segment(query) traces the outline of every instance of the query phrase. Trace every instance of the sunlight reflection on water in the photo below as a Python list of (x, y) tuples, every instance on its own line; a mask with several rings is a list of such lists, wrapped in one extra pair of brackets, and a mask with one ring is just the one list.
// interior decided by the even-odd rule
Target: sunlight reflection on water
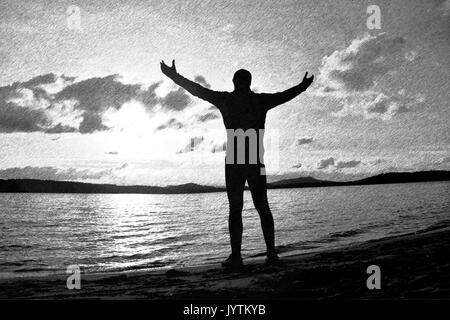
[[(81, 265), (85, 272), (96, 272), (170, 266), (190, 265), (218, 261), (228, 255), (229, 245), (227, 220), (228, 204), (225, 192), (202, 194), (175, 195), (95, 194), (0, 194), (0, 226), (1, 230), (0, 275), (5, 277), (44, 272), (63, 272), (68, 265), (75, 264)], [(317, 188), (269, 190), (269, 199), (275, 220), (277, 243), (281, 252), (319, 250), (391, 235), (415, 231), (449, 218), (450, 208), (450, 183), (446, 182)], [(252, 205), (250, 194), (246, 191), (243, 214), (244, 224), (243, 255), (248, 257), (265, 251), (264, 244), (258, 216)]]

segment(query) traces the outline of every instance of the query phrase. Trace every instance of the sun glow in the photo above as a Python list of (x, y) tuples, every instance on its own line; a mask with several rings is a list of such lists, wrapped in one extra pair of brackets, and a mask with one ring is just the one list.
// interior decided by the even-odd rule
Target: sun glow
[(149, 113), (145, 110), (145, 106), (141, 103), (135, 100), (133, 100), (123, 104), (123, 106), (118, 110), (109, 109), (107, 113), (104, 116), (105, 120), (105, 124), (110, 127), (117, 131), (127, 132), (131, 133), (138, 134), (146, 132), (150, 128), (148, 128), (150, 117)]

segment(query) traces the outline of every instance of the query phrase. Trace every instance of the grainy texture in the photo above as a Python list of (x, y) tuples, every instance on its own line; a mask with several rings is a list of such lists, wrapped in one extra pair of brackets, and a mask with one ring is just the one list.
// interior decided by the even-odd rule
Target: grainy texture
[[(0, 298), (5, 299), (15, 298), (34, 299), (174, 299), (372, 299), (450, 299), (450, 257), (448, 253), (450, 242), (450, 229), (446, 227), (433, 230), (365, 243), (341, 250), (336, 250), (315, 254), (293, 256), (284, 259), (285, 265), (281, 267), (264, 267), (261, 261), (253, 261), (240, 273), (227, 273), (216, 266), (192, 268), (162, 272), (145, 272), (103, 276), (82, 276), (82, 288), (78, 290), (67, 290), (65, 278), (48, 278), (0, 281)], [(366, 286), (366, 268), (374, 264), (381, 267), (381, 290), (368, 290)]]

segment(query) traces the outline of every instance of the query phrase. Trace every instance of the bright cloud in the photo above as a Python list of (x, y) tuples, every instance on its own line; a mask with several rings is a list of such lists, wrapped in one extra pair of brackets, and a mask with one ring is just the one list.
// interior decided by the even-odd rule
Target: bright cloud
[(338, 112), (332, 113), (336, 116), (362, 116), (367, 119), (377, 118), (387, 121), (396, 115), (410, 111), (416, 106), (424, 101), (425, 97), (421, 93), (410, 94), (402, 90), (397, 93), (390, 93), (380, 84), (381, 80), (391, 77), (397, 73), (399, 69), (405, 66), (416, 58), (417, 52), (411, 49), (405, 38), (401, 37), (390, 37), (385, 33), (377, 35), (371, 35), (367, 34), (361, 38), (353, 40), (349, 46), (342, 50), (338, 50), (323, 58), (314, 94), (334, 99), (342, 104), (342, 108)]

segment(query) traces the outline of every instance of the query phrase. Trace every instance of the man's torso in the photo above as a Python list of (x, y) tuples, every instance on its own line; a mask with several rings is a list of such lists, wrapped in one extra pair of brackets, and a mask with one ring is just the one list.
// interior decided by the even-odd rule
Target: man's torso
[(254, 165), (262, 166), (264, 162), (263, 158), (264, 154), (263, 141), (266, 113), (266, 109), (261, 103), (258, 94), (250, 91), (244, 93), (232, 92), (222, 92), (217, 106), (221, 113), (223, 118), (224, 124), (227, 130), (227, 152), (226, 163), (233, 165), (237, 164)]

